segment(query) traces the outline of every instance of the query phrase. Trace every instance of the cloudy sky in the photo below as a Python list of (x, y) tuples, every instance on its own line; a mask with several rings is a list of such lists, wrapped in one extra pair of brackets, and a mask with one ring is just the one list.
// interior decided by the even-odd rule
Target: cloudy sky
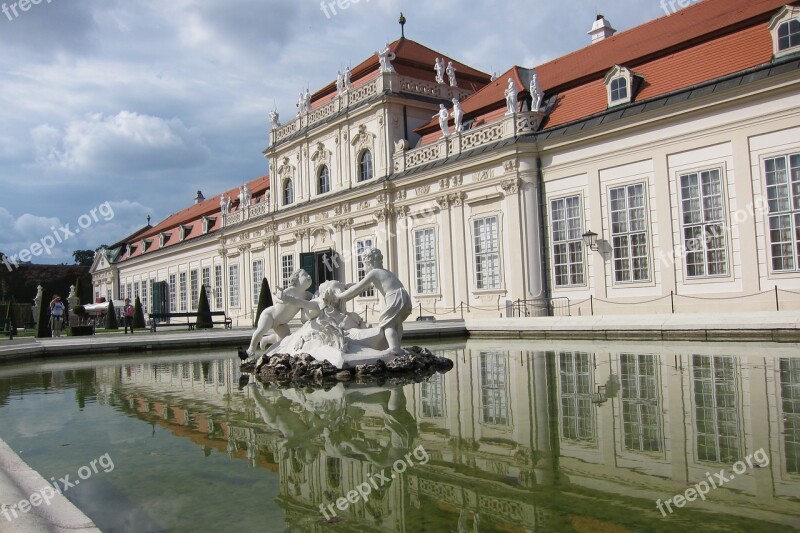
[[(323, 11), (318, 0), (41, 0), (22, 11), (15, 0), (0, 0), (0, 50), (0, 252), (13, 256), (55, 233), (63, 241), (48, 254), (32, 257), (35, 263), (72, 263), (72, 251), (115, 242), (144, 225), (148, 214), (154, 223), (190, 205), (198, 189), (208, 197), (267, 173), (267, 162), (260, 153), (268, 143), (268, 112), (275, 105), (284, 119), (293, 115), (297, 92), (308, 85), (313, 92), (334, 79), (337, 69), (359, 63), (382, 45), (399, 37), (398, 15), (402, 9), (407, 19), (406, 36), (481, 70), (499, 73), (515, 64), (530, 67), (588, 45), (587, 30), (600, 11), (621, 31), (666, 14), (657, 0), (580, 0), (571, 3), (555, 0), (361, 0)], [(69, 223), (69, 233), (58, 228)]]

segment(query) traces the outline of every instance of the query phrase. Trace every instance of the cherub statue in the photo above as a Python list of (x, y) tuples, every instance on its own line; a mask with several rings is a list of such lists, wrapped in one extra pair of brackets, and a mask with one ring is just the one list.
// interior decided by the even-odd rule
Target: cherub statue
[(438, 84), (445, 84), (444, 76), (445, 72), (445, 67), (444, 62), (442, 58), (437, 57), (435, 61), (434, 69), (436, 74), (435, 79)]
[(444, 136), (446, 137), (450, 136), (450, 132), (448, 122), (450, 114), (443, 104), (440, 104), (439, 112), (432, 118), (439, 118), (439, 124)]
[(452, 61), (449, 61), (447, 67), (446, 71), (449, 79), (449, 83), (451, 87), (457, 87), (456, 74), (456, 70), (454, 66)]
[(460, 102), (458, 98), (452, 98), (453, 108), (452, 115), (455, 121), (455, 132), (463, 132), (463, 119), (464, 113)]
[(506, 96), (507, 110), (506, 115), (513, 114), (517, 112), (517, 90), (513, 79), (510, 76), (508, 79), (508, 88), (504, 92), (505, 98)]
[(381, 73), (390, 73), (394, 71), (391, 62), (396, 58), (396, 54), (392, 52), (388, 43), (387, 43), (385, 47), (377, 52), (378, 58), (379, 58), (380, 70)]
[(389, 348), (388, 354), (402, 354), (401, 344), (403, 331), (403, 322), (410, 314), (412, 310), (411, 298), (401, 282), (395, 274), (383, 268), (383, 256), (378, 248), (368, 248), (363, 251), (361, 257), (365, 267), (366, 274), (362, 280), (353, 284), (349, 284), (347, 290), (339, 294), (339, 298), (343, 301), (349, 300), (373, 286), (383, 295), (384, 303), (378, 326), (384, 334)]
[[(289, 299), (273, 305), (264, 310), (259, 316), (256, 330), (253, 334), (250, 345), (246, 354), (251, 357), (255, 355), (256, 346), (260, 346), (263, 350), (268, 343), (278, 342), (290, 334), (288, 323), (296, 314), (302, 310), (301, 306), (293, 303), (288, 303)], [(301, 268), (294, 272), (289, 281), (289, 286), (283, 293), (288, 297), (306, 301), (310, 300), (312, 296), (308, 291), (312, 281), (308, 273)], [(300, 317), (304, 322), (313, 317), (308, 310), (304, 310)], [(264, 336), (272, 329), (273, 334), (269, 336)]]

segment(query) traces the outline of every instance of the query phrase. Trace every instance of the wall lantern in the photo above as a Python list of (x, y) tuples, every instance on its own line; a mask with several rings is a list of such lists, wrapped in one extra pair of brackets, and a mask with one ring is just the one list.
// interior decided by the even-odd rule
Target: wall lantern
[(593, 251), (597, 251), (598, 249), (597, 244), (597, 240), (598, 234), (590, 230), (582, 235), (583, 240), (589, 249)]

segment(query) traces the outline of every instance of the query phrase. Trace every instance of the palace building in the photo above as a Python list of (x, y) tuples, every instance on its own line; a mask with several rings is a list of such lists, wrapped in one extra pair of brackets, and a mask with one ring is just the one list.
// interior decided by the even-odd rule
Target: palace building
[[(494, 78), (405, 37), (395, 41), (316, 92), (300, 96), (297, 114), (282, 124), (274, 111), (268, 148), (269, 175), (206, 200), (199, 192), (195, 204), (97, 254), (92, 270), (96, 298), (141, 297), (146, 310), (195, 310), (200, 285), (206, 285), (212, 309), (226, 311), (239, 326), (252, 324), (263, 277), (274, 290), (284, 285), (295, 268), (304, 267), (318, 284), (330, 278), (352, 283), (365, 274), (357, 255), (367, 246), (382, 249), (386, 267), (396, 272), (411, 294), (418, 314), (439, 318), (654, 313), (800, 309), (800, 4), (774, 0), (708, 0), (618, 34), (602, 15), (593, 25), (585, 48), (533, 68), (515, 66)], [(368, 291), (347, 305), (374, 321), (380, 308), (379, 295)]]

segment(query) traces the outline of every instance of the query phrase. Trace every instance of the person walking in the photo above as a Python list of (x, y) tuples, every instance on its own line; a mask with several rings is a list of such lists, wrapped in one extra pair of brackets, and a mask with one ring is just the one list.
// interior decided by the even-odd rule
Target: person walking
[(133, 333), (133, 327), (134, 307), (130, 303), (130, 299), (126, 298), (124, 302), (123, 312), (124, 322), (124, 334), (127, 334), (129, 328), (132, 335)]
[(65, 309), (65, 307), (59, 295), (56, 293), (50, 303), (50, 319), (51, 337), (60, 337), (62, 328)]

